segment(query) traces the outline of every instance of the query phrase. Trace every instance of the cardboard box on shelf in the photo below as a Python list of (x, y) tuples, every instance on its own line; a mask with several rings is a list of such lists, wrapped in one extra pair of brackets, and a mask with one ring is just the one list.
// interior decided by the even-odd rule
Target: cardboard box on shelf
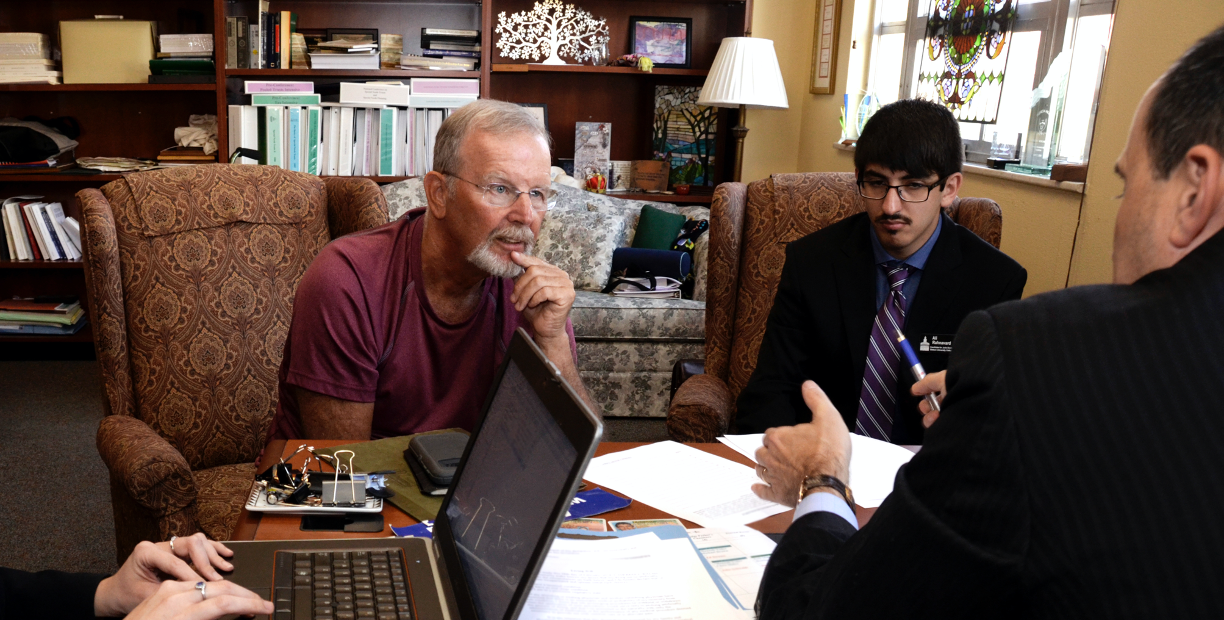
[(149, 62), (155, 55), (156, 22), (133, 20), (90, 20), (69, 20), (60, 22), (60, 39), (62, 51), (63, 79), (65, 84), (104, 83), (146, 83), (150, 73)]

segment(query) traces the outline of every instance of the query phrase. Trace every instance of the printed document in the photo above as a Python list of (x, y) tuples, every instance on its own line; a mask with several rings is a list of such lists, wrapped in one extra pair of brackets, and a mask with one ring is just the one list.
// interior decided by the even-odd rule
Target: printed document
[(676, 442), (664, 441), (594, 458), (588, 466), (584, 478), (603, 487), (612, 489), (643, 503), (706, 527), (734, 526), (747, 524), (789, 510), (784, 506), (758, 498), (751, 490), (751, 485), (759, 480), (752, 468)]
[(554, 541), (519, 617), (523, 620), (698, 620), (725, 618), (735, 620), (751, 618), (752, 611), (734, 609), (719, 593), (688, 538), (662, 540), (651, 533), (631, 537), (600, 540), (578, 540), (559, 538)]
[(771, 539), (758, 531), (745, 526), (722, 528), (699, 528), (687, 530), (693, 542), (722, 578), (741, 605), (747, 609), (753, 609), (766, 564), (776, 545)]
[[(914, 453), (906, 448), (857, 434), (850, 434), (852, 448), (850, 466), (850, 479), (847, 483), (851, 489), (857, 504), (865, 508), (878, 507), (892, 490), (898, 469), (913, 457)], [(719, 436), (719, 441), (755, 462), (755, 452), (762, 446), (763, 434)]]

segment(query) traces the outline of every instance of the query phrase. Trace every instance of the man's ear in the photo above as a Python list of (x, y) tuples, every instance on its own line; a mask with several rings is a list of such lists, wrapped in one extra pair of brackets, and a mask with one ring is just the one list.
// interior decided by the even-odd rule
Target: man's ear
[(434, 219), (445, 219), (447, 207), (451, 192), (446, 179), (444, 175), (436, 171), (430, 171), (423, 179), (424, 188), (427, 200), (427, 210)]
[(949, 176), (945, 181), (941, 199), (941, 208), (950, 208), (958, 195), (959, 189), (963, 181), (963, 173), (957, 172)]
[(1207, 237), (1213, 235), (1220, 227), (1220, 221), (1224, 216), (1224, 188), (1221, 169), (1224, 164), (1224, 159), (1218, 151), (1203, 143), (1190, 148), (1178, 166), (1170, 175), (1167, 191), (1174, 193), (1176, 204), (1175, 218), (1171, 228), (1169, 242), (1179, 249), (1191, 249)]

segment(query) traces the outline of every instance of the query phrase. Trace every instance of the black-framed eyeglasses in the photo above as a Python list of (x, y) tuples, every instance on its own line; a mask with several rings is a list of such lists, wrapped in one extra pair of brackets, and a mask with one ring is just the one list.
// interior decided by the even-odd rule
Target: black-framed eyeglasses
[(942, 188), (947, 178), (941, 178), (931, 184), (925, 184), (917, 182), (912, 182), (894, 186), (881, 179), (862, 179), (857, 182), (860, 195), (866, 199), (881, 200), (886, 198), (889, 190), (895, 189), (901, 201), (908, 202), (922, 202), (927, 200), (932, 189), (938, 186)]
[(554, 201), (557, 192), (550, 188), (540, 188), (521, 191), (500, 183), (492, 183), (485, 185), (477, 184), (452, 173), (443, 172), (443, 173), (472, 185), (483, 191), (483, 200), (487, 205), (497, 208), (505, 208), (514, 204), (522, 194), (527, 194), (533, 210), (540, 212), (544, 212), (548, 210)]

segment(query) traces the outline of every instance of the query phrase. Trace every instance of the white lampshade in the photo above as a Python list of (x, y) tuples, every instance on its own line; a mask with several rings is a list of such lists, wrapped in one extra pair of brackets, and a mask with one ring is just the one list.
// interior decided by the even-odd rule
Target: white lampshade
[(730, 37), (723, 39), (698, 100), (698, 105), (721, 107), (737, 107), (741, 105), (756, 109), (788, 109), (788, 100), (773, 42), (767, 39), (744, 37)]

